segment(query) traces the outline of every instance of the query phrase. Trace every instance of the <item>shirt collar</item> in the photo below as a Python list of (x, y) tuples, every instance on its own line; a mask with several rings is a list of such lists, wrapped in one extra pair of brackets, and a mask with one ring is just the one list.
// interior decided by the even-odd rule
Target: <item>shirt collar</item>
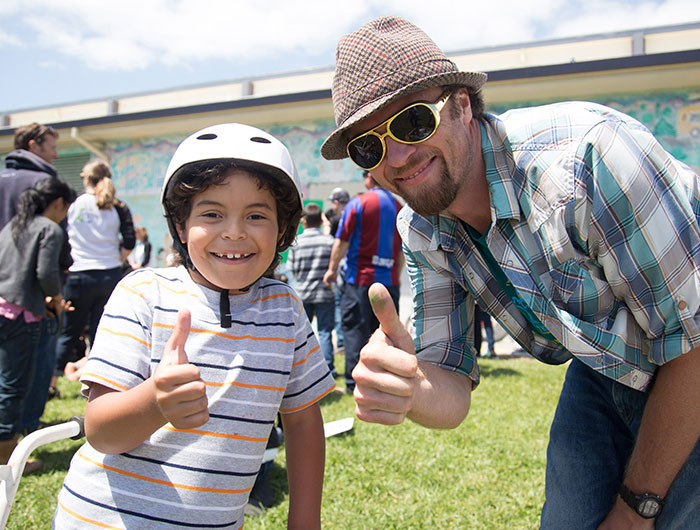
[(489, 187), (492, 211), (495, 215), (495, 219), (520, 219), (521, 213), (518, 197), (514, 185), (515, 164), (507, 137), (505, 126), (503, 122), (493, 115), (487, 115), (485, 120), (480, 121), (482, 150), (486, 173), (486, 177)]
[[(493, 221), (504, 219), (513, 219), (520, 220), (521, 212), (517, 194), (514, 187), (513, 178), (515, 164), (507, 140), (505, 127), (502, 121), (492, 115), (487, 115), (486, 120), (480, 121), (481, 135), (481, 144), (490, 196)], [(445, 211), (436, 216), (431, 216), (434, 232), (437, 236), (437, 243), (445, 252), (455, 249), (457, 238), (464, 236), (459, 232), (464, 230), (459, 219)]]

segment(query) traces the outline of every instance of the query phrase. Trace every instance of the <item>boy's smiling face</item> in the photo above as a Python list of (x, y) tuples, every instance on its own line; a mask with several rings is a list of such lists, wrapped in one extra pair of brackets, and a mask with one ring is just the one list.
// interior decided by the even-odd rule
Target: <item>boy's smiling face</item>
[(187, 247), (188, 253), (197, 271), (190, 271), (195, 282), (215, 290), (228, 289), (232, 294), (248, 286), (260, 278), (270, 266), (275, 256), (277, 243), (281, 233), (278, 224), (276, 200), (267, 188), (260, 188), (257, 179), (246, 170), (237, 169), (232, 171), (226, 180), (220, 185), (210, 187), (193, 198), (191, 212), (184, 226), (178, 230), (180, 238)]

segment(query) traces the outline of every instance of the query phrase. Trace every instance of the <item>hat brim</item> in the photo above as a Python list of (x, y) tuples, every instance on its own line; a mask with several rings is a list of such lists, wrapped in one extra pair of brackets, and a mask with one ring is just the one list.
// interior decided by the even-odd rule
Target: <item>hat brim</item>
[(381, 97), (367, 103), (352, 114), (328, 137), (322, 145), (320, 150), (323, 157), (328, 160), (347, 158), (347, 144), (350, 140), (346, 136), (347, 130), (362, 120), (400, 98), (415, 92), (436, 86), (451, 85), (461, 85), (468, 86), (476, 90), (481, 89), (487, 78), (486, 74), (479, 72), (455, 72), (446, 72), (423, 78), (396, 91), (385, 94)]

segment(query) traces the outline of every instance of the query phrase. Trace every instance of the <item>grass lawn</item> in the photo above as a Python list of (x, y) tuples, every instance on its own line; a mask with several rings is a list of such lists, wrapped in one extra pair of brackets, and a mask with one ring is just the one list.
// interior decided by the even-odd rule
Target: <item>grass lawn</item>
[[(533, 529), (538, 528), (539, 514), (543, 502), (545, 453), (548, 431), (566, 367), (551, 367), (529, 359), (481, 359), (482, 382), (473, 395), (470, 416), (459, 428), (447, 431), (428, 430), (409, 422), (393, 428), (356, 421), (353, 432), (327, 439), (326, 469), (322, 516), (324, 529)], [(59, 441), (38, 449), (33, 455), (45, 461), (44, 469), (38, 474), (22, 478), (7, 529), (49, 529), (58, 493), (71, 456), (82, 442)], [(260, 516), (246, 518), (245, 530), (275, 529), (286, 528), (287, 498), (284, 450), (280, 450), (270, 476), (277, 493), (277, 504)], [(62, 399), (49, 401), (44, 421), (54, 421), (83, 413), (85, 401), (78, 396), (78, 385), (61, 380)], [(331, 395), (324, 399), (322, 406), (325, 422), (353, 415), (354, 403), (350, 396)]]

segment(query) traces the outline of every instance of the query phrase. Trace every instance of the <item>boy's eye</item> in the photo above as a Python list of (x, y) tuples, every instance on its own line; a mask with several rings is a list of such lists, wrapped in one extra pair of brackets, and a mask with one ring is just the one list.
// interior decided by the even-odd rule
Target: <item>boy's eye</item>
[(217, 218), (221, 217), (219, 213), (218, 212), (208, 211), (210, 212), (205, 212), (201, 215), (204, 217), (213, 218)]
[(257, 213), (253, 213), (255, 214), (250, 214), (249, 217), (252, 220), (263, 220), (267, 219), (267, 216)]

